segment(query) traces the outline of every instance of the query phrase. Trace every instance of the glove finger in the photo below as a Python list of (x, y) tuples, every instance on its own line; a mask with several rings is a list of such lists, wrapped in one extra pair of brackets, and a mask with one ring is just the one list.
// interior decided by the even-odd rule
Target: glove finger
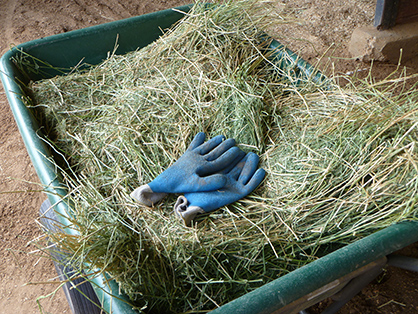
[[(235, 160), (231, 161), (229, 165), (220, 172), (227, 175), (246, 155), (246, 153), (240, 149), (238, 148), (237, 147), (238, 152), (237, 157), (236, 155)], [(235, 151), (235, 148), (234, 149)]]
[[(195, 172), (200, 176), (206, 176), (215, 172), (219, 172), (223, 174), (229, 174), (238, 164), (245, 156), (245, 154), (242, 150), (235, 146), (229, 149), (229, 150), (216, 160), (201, 166)], [(236, 170), (237, 172), (234, 178), (236, 180), (240, 174), (241, 170)], [(222, 159), (219, 162), (218, 159)]]
[(215, 191), (224, 187), (227, 182), (227, 179), (225, 175), (217, 173), (209, 176), (204, 177), (199, 179), (198, 184), (192, 187), (191, 187), (190, 191), (184, 191), (185, 193), (188, 192), (206, 192)]
[(217, 159), (223, 154), (236, 145), (236, 143), (234, 139), (227, 139), (224, 141), (216, 147), (214, 148), (205, 155), (205, 159), (208, 161), (213, 161)]
[(245, 186), (246, 193), (247, 195), (249, 194), (258, 187), (263, 180), (265, 176), (266, 173), (264, 169), (260, 168), (254, 173), (254, 174), (250, 180)]
[(238, 181), (242, 183), (244, 185), (246, 185), (253, 175), (257, 169), (259, 161), (259, 156), (256, 154), (251, 152), (247, 154), (247, 158), (244, 166), (240, 174)]
[[(206, 162), (197, 169), (196, 168), (196, 173), (200, 176), (206, 176), (218, 172), (227, 173), (231, 169), (241, 160), (245, 153), (238, 148), (237, 146), (232, 147), (218, 158), (215, 160), (210, 162)], [(228, 171), (224, 170), (228, 169)]]
[(248, 158), (249, 153), (248, 153), (237, 163), (235, 165), (226, 175), (235, 181), (237, 181), (245, 165)]
[(194, 151), (202, 155), (204, 155), (206, 154), (219, 145), (225, 138), (223, 135), (219, 135), (217, 136), (216, 136), (204, 143), (194, 149)]
[(202, 132), (198, 132), (190, 144), (187, 150), (187, 151), (192, 150), (198, 147), (202, 144), (204, 143), (206, 137), (204, 133)]

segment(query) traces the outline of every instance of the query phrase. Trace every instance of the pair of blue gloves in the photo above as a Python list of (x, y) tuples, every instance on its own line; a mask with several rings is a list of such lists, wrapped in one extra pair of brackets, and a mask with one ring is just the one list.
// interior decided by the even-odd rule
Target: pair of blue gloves
[(152, 206), (170, 193), (184, 194), (178, 198), (174, 208), (175, 213), (188, 227), (198, 213), (211, 212), (223, 206), (234, 202), (244, 197), (253, 191), (263, 180), (266, 172), (262, 169), (258, 169), (259, 157), (254, 153), (245, 153), (237, 147), (234, 139), (226, 139), (220, 135), (205, 142), (205, 134), (201, 132), (197, 134), (184, 154), (171, 166), (151, 182), (137, 188), (131, 193), (131, 197), (148, 206)]

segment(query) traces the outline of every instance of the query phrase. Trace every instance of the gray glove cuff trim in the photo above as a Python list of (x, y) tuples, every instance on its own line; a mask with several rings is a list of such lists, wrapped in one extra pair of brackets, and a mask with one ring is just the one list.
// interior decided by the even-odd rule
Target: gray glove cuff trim
[(206, 212), (203, 209), (197, 206), (188, 206), (188, 202), (185, 196), (179, 196), (174, 206), (174, 211), (177, 217), (181, 219), (182, 219), (186, 226), (190, 226), (191, 225), (191, 221), (194, 219), (197, 214)]
[(158, 202), (162, 199), (168, 194), (164, 193), (154, 193), (147, 183), (135, 189), (130, 195), (133, 198), (139, 202), (147, 206), (152, 206)]

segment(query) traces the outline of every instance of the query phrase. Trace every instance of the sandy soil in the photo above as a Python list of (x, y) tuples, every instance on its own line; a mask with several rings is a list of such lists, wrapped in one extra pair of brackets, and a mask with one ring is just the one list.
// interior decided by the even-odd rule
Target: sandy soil
[[(41, 313), (36, 300), (41, 297), (40, 303), (45, 313), (70, 313), (64, 294), (57, 283), (45, 284), (47, 280), (54, 280), (55, 272), (51, 261), (40, 257), (38, 253), (27, 254), (36, 249), (27, 243), (41, 234), (35, 221), (39, 207), (46, 196), (39, 192), (38, 179), (27, 153), (8, 105), (4, 91), (0, 87), (0, 288), (0, 313)], [(349, 58), (347, 47), (353, 29), (360, 26), (372, 24), (375, 0), (353, 0), (337, 1), (315, 0), (277, 0), (277, 7), (294, 14), (299, 20), (298, 24), (277, 27), (272, 30), (272, 35), (288, 45), (305, 59), (314, 64), (319, 62), (321, 67), (328, 65), (326, 72), (332, 71), (344, 73), (358, 69), (368, 69), (370, 65)], [(0, 53), (3, 54), (11, 46), (34, 39), (172, 7), (191, 2), (176, 0), (144, 1), (92, 0), (57, 1), (48, 0), (0, 0)], [(388, 269), (385, 274), (366, 288), (341, 311), (341, 313), (418, 313), (418, 274), (396, 269)], [(374, 72), (377, 78), (382, 77), (394, 70), (394, 65), (381, 63), (374, 66)], [(407, 255), (418, 257), (418, 245), (412, 245), (402, 251)], [(411, 62), (407, 64), (409, 73), (416, 73), (418, 68)], [(318, 311), (323, 305), (312, 308), (313, 313)], [(42, 297), (49, 294), (47, 298)]]

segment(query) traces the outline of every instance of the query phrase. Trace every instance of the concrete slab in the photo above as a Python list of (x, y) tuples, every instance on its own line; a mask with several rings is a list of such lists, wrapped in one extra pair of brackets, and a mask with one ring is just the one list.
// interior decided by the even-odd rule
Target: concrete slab
[(352, 35), (349, 45), (349, 51), (352, 56), (366, 62), (371, 60), (386, 61), (394, 63), (398, 63), (400, 59), (405, 61), (418, 56), (418, 21), (417, 23), (413, 23), (397, 25), (391, 29), (380, 31), (374, 27), (368, 26), (355, 29)]

